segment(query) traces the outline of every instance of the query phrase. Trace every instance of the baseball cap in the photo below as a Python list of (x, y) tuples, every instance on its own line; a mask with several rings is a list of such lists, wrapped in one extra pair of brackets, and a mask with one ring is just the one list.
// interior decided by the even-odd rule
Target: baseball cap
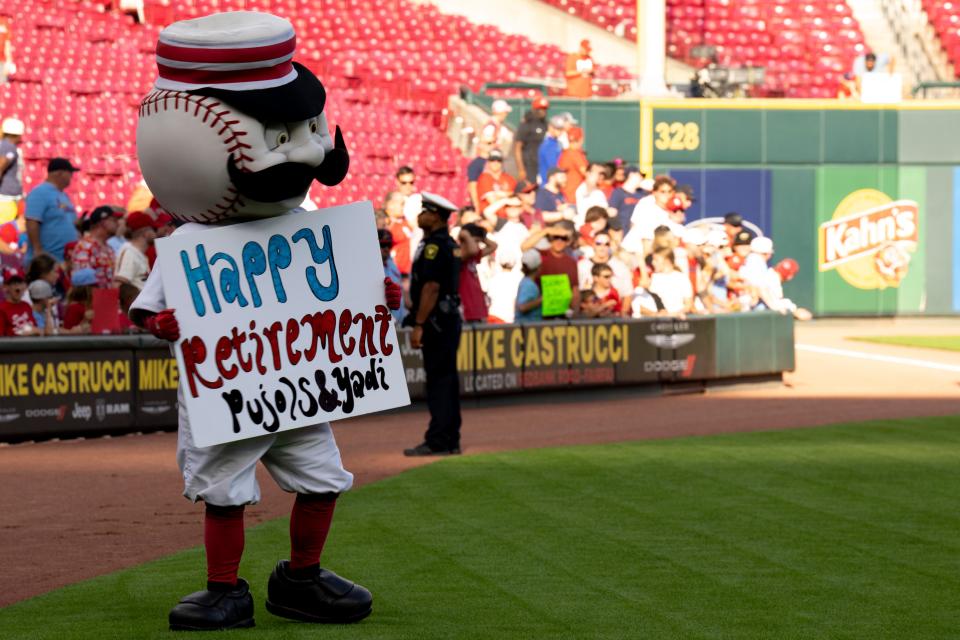
[(793, 259), (787, 258), (777, 263), (773, 268), (781, 277), (782, 281), (787, 281), (793, 278), (799, 271), (799, 264)]
[(751, 251), (760, 254), (772, 254), (774, 251), (774, 246), (772, 240), (768, 237), (759, 236), (752, 239), (750, 243)]
[(443, 218), (448, 218), (451, 213), (457, 210), (457, 206), (445, 198), (441, 196), (427, 192), (421, 192), (420, 195), (422, 199), (421, 204), (422, 210), (436, 213)]
[(133, 211), (126, 216), (126, 222), (127, 228), (131, 231), (135, 231), (140, 229), (154, 226), (155, 221), (151, 216), (142, 211)]
[(54, 290), (51, 284), (44, 280), (36, 280), (30, 284), (28, 290), (30, 297), (33, 301), (39, 301), (48, 299), (54, 297)]
[(493, 102), (491, 107), (492, 113), (508, 113), (512, 111), (512, 107), (505, 100), (499, 99)]
[(721, 229), (712, 229), (707, 235), (706, 244), (719, 248), (726, 247), (729, 243), (729, 239), (726, 233)]
[(532, 103), (532, 109), (540, 109), (544, 110), (549, 109), (549, 101), (544, 97), (539, 97), (534, 99)]
[(741, 231), (737, 233), (733, 241), (733, 246), (747, 246), (751, 245), (753, 238), (752, 234), (747, 231)]
[(550, 126), (559, 129), (564, 129), (567, 125), (567, 120), (561, 115), (555, 115), (550, 118), (549, 123)]
[(73, 271), (70, 280), (72, 286), (84, 286), (95, 285), (97, 282), (96, 273), (93, 268), (81, 268)]
[(80, 171), (80, 168), (73, 166), (68, 159), (60, 157), (50, 159), (46, 170), (49, 172), (65, 170), (73, 172)]
[(628, 165), (624, 167), (624, 176), (626, 177), (634, 173), (638, 173), (643, 175), (639, 167), (635, 165)]
[(548, 180), (555, 175), (560, 174), (566, 174), (565, 170), (558, 167), (554, 167), (548, 170), (547, 175)]
[(567, 125), (573, 125), (578, 124), (578, 122), (571, 112), (563, 112), (561, 115)]
[(9, 117), (4, 119), (0, 128), (3, 134), (21, 136), (25, 133), (25, 126), (23, 122), (16, 118)]
[(20, 282), (25, 282), (25, 276), (23, 270), (15, 267), (7, 267), (0, 270), (0, 275), (2, 275), (3, 283), (6, 284), (19, 281)]
[(742, 226), (743, 222), (743, 219), (741, 214), (735, 212), (731, 212), (724, 215), (724, 223), (733, 226)]
[(155, 229), (159, 229), (164, 226), (169, 225), (173, 223), (173, 217), (168, 213), (164, 211), (159, 211), (154, 218), (153, 225)]
[(492, 149), (488, 154), (487, 161), (503, 161), (503, 156), (502, 152), (498, 149)]
[(93, 226), (106, 219), (117, 217), (118, 213), (111, 207), (106, 205), (102, 205), (96, 208), (86, 217), (85, 224), (88, 228)]
[(540, 252), (535, 249), (529, 249), (523, 252), (521, 259), (523, 266), (530, 270), (534, 270), (540, 267), (542, 263), (542, 258)]
[(533, 192), (537, 190), (537, 184), (529, 180), (519, 180), (514, 189), (514, 195), (525, 194)]
[(583, 129), (577, 126), (573, 126), (568, 129), (567, 133), (569, 141), (579, 141), (583, 140), (584, 134)]

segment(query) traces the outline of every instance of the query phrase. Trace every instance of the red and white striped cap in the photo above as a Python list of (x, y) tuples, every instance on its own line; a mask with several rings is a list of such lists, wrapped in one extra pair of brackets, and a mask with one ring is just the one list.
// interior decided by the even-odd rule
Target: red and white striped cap
[(270, 14), (247, 11), (237, 11), (214, 14), (194, 19), (175, 22), (160, 32), (156, 51), (159, 76), (155, 84), (157, 89), (183, 91), (211, 88), (239, 91), (268, 89), (294, 82), (298, 74), (292, 63), (296, 42), (293, 26), (286, 20)]

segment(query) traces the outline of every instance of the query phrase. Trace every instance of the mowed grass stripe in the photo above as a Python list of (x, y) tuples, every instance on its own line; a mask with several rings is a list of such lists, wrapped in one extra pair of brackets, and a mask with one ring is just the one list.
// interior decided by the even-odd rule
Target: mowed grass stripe
[(952, 335), (945, 336), (882, 336), (860, 337), (852, 337), (847, 339), (858, 341), (900, 346), (920, 348), (946, 350), (951, 351), (960, 351), (960, 336)]
[[(263, 608), (266, 579), (277, 557), (287, 553), (287, 520), (273, 521), (250, 530), (242, 574), (251, 580), (258, 605), (256, 630), (227, 633), (217, 637), (410, 639), (453, 638), (957, 638), (960, 621), (956, 600), (960, 562), (956, 537), (960, 487), (960, 418), (933, 418), (878, 422), (813, 429), (516, 452), (443, 460), (353, 492), (342, 499), (324, 560), (327, 566), (372, 588), (376, 613), (361, 625), (318, 629), (273, 618)], [(0, 611), (0, 639), (169, 638), (164, 616), (178, 597), (202, 585), (203, 551), (195, 548), (159, 561), (76, 585)]]

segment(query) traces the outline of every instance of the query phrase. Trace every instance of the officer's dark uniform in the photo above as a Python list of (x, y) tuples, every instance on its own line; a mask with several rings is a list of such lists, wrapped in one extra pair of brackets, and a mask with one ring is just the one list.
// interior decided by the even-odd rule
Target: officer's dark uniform
[(424, 442), (435, 452), (459, 452), (461, 420), (457, 366), (457, 355), (462, 325), (459, 309), (458, 289), (460, 268), (459, 248), (445, 227), (426, 237), (418, 249), (412, 267), (410, 292), (413, 310), (411, 316), (416, 317), (424, 284), (436, 281), (439, 285), (438, 301), (429, 318), (423, 325), (422, 350), (426, 375), (426, 394), (431, 418)]

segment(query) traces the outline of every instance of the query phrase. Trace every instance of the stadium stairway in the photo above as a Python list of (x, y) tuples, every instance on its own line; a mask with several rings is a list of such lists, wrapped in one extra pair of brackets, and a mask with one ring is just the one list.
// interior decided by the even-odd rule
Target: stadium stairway
[[(368, 199), (378, 202), (393, 184), (396, 167), (408, 163), (417, 169), (419, 189), (442, 193), (457, 202), (466, 201), (464, 170), (467, 161), (447, 141), (441, 128), (447, 97), (463, 84), (475, 90), (489, 80), (512, 80), (536, 73), (561, 74), (566, 51), (536, 42), (405, 0), (201, 0), (190, 2), (147, 1), (147, 25), (134, 24), (130, 17), (104, 11), (104, 4), (85, 0), (61, 4), (47, 0), (0, 0), (0, 13), (14, 17), (13, 36), (18, 73), (0, 89), (0, 117), (15, 116), (25, 120), (28, 129), (21, 147), (25, 161), (24, 181), (28, 189), (44, 179), (46, 160), (57, 155), (69, 157), (84, 169), (69, 190), (78, 207), (85, 210), (102, 203), (124, 204), (140, 178), (135, 151), (136, 107), (155, 77), (154, 49), (160, 25), (217, 11), (246, 9), (272, 12), (290, 19), (298, 30), (299, 60), (317, 73), (330, 90), (328, 104), (331, 123), (341, 125), (351, 154), (351, 174), (338, 189), (315, 188), (310, 195), (318, 206)], [(630, 72), (622, 67), (600, 65), (598, 76), (615, 80), (630, 79)]]
[(930, 24), (936, 33), (952, 67), (953, 78), (960, 79), (960, 0), (918, 0)]

